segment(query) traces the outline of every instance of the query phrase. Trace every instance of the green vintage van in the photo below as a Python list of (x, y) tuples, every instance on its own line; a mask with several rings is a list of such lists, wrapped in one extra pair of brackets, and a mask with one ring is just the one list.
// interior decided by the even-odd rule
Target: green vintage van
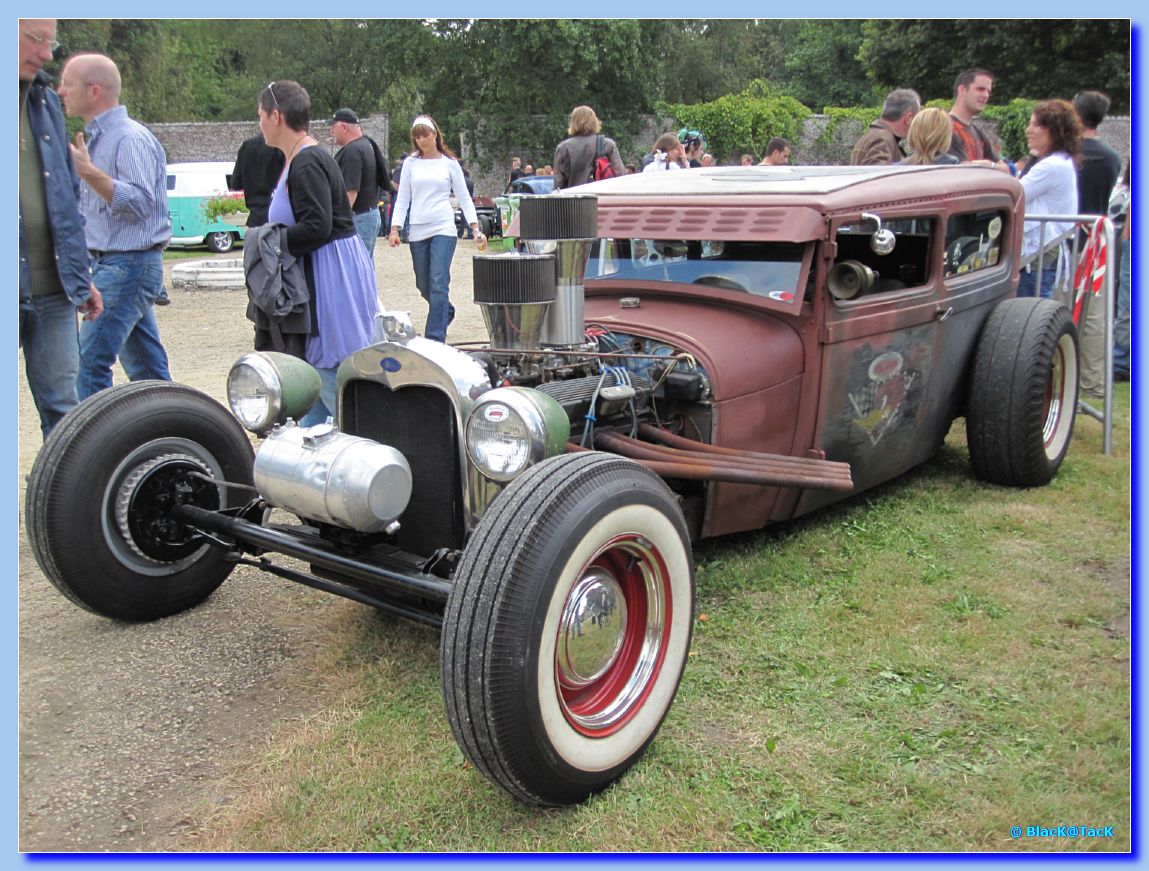
[(169, 213), (172, 225), (171, 247), (180, 247), (206, 245), (212, 252), (223, 253), (231, 250), (237, 240), (243, 240), (246, 230), (242, 224), (247, 214), (237, 215), (235, 219), (240, 225), (232, 225), (225, 217), (209, 223), (203, 211), (205, 202), (215, 196), (228, 193), (234, 163), (225, 161), (168, 163), (166, 181)]

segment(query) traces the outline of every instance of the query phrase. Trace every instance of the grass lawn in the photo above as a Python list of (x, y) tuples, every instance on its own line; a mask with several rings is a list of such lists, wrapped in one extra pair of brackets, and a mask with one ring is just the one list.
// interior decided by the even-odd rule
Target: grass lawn
[[(617, 785), (579, 807), (546, 811), (514, 803), (469, 767), (451, 738), (439, 692), (437, 633), (364, 609), (355, 609), (346, 647), (324, 667), (353, 684), (346, 708), (284, 730), (257, 764), (236, 773), (234, 811), (204, 812), (201, 847), (238, 850), (461, 851), (1124, 851), (1130, 849), (1130, 402), (1128, 385), (1118, 385), (1113, 458), (1101, 454), (1101, 424), (1081, 416), (1062, 473), (1046, 488), (1013, 491), (972, 479), (961, 419), (934, 461), (893, 483), (795, 523), (699, 545), (697, 622), (689, 662), (676, 703), (647, 754)], [(1011, 826), (1113, 825), (1112, 838), (1012, 838)]]

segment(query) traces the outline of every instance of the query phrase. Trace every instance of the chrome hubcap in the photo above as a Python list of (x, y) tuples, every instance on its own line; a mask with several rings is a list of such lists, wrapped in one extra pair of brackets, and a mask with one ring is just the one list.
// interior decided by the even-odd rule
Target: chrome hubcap
[(581, 578), (575, 585), (568, 597), (561, 620), (558, 663), (561, 682), (568, 687), (584, 686), (602, 676), (615, 661), (622, 647), (627, 618), (626, 604), (619, 582), (604, 572), (596, 572)]

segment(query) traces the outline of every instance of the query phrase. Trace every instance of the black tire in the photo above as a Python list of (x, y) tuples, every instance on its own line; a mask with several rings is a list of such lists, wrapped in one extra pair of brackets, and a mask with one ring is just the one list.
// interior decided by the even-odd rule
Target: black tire
[(1046, 484), (1057, 472), (1069, 447), (1075, 419), (1079, 380), (1077, 333), (1067, 309), (1057, 301), (1028, 298), (1005, 300), (996, 307), (987, 320), (977, 347), (967, 412), (967, 437), (974, 472), (985, 481), (1010, 486), (1030, 487)]
[(693, 618), (694, 568), (686, 526), (673, 495), (659, 477), (633, 462), (606, 453), (562, 456), (539, 464), (510, 484), (487, 512), (465, 550), (446, 609), (441, 646), (444, 701), (451, 728), (467, 759), (493, 782), (520, 800), (543, 805), (571, 805), (610, 785), (639, 759), (657, 732), (673, 700), (689, 650)]
[(223, 406), (196, 390), (169, 382), (141, 381), (104, 390), (80, 404), (57, 425), (38, 455), (29, 478), (25, 509), (26, 530), (35, 556), (45, 575), (63, 594), (79, 606), (103, 616), (132, 621), (158, 619), (200, 603), (220, 585), (234, 567), (221, 549), (204, 543), (193, 531), (164, 518), (163, 505), (178, 490), (180, 499), (210, 510), (241, 505), (253, 497), (251, 489), (215, 487), (200, 477), (251, 485), (253, 453), (248, 435)]
[(208, 249), (214, 253), (226, 253), (233, 248), (235, 241), (235, 234), (225, 231), (208, 233), (205, 240)]
[(479, 228), (482, 233), (490, 239), (494, 233), (494, 222), (490, 216), (481, 213), (478, 217)]

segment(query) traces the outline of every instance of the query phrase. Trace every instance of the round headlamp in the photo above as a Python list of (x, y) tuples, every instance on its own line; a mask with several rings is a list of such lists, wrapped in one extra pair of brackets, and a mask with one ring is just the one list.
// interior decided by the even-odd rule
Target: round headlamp
[(529, 467), (548, 457), (561, 453), (570, 435), (570, 422), (561, 406), (550, 396), (528, 388), (506, 387), (488, 391), (473, 409), (467, 420), (465, 434), (467, 452), (472, 462), (483, 475), (498, 482), (508, 482)]
[(319, 394), (321, 384), (318, 372), (306, 362), (290, 355), (274, 352), (253, 352), (244, 355), (235, 362), (228, 374), (227, 385), (228, 402), (233, 414), (246, 429), (258, 433), (267, 432), (275, 423), (284, 421), (289, 417), (299, 419), (313, 406)]

